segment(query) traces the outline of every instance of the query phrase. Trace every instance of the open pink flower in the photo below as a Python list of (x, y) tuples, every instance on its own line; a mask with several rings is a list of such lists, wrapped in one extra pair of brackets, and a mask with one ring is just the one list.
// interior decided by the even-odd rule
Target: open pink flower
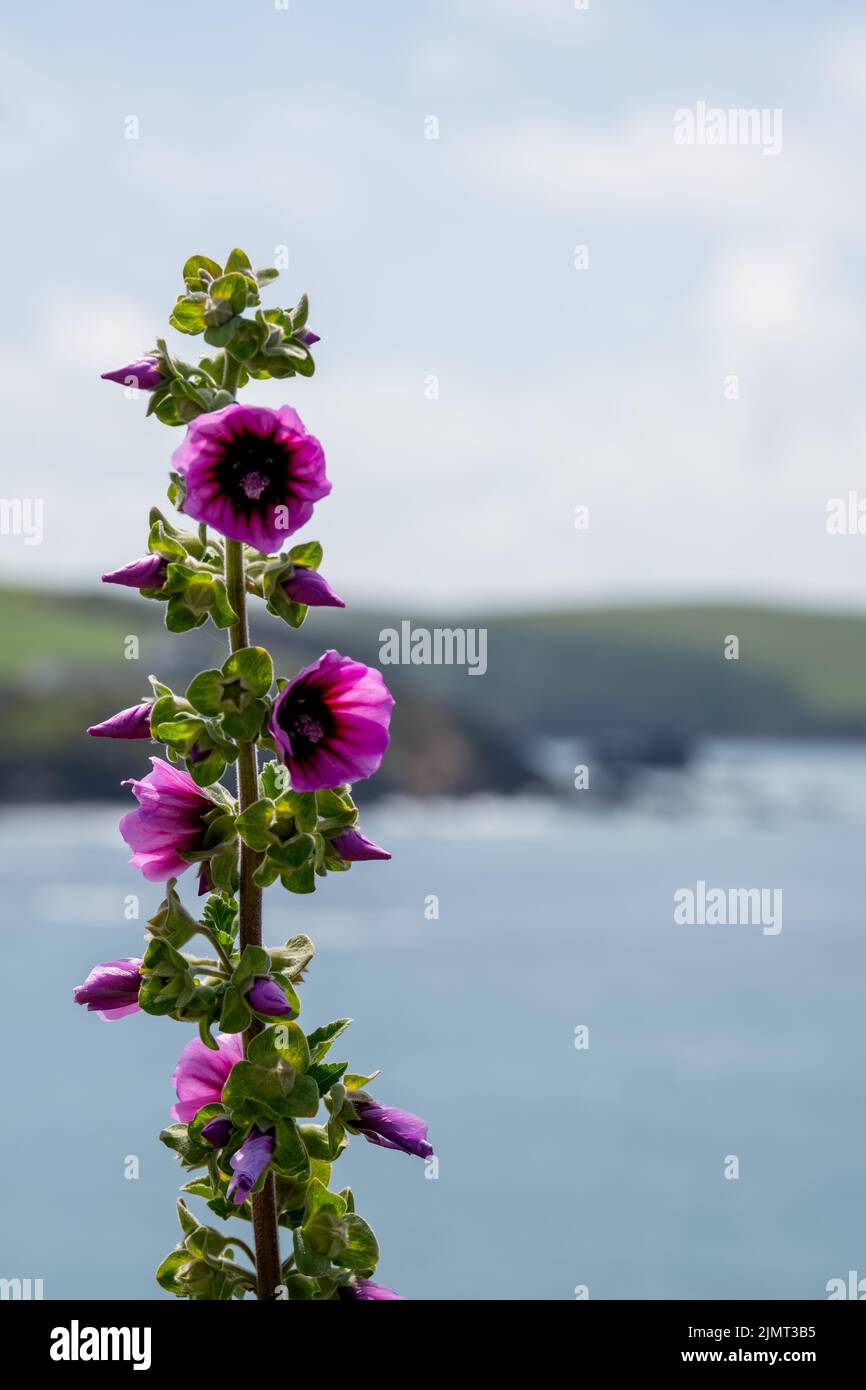
[(238, 1034), (218, 1034), (216, 1039), (218, 1051), (211, 1050), (197, 1036), (184, 1047), (172, 1079), (178, 1099), (171, 1112), (173, 1118), (182, 1123), (189, 1123), (203, 1106), (220, 1102), (224, 1085), (234, 1064), (241, 1060), (243, 1053), (242, 1036)]
[(310, 519), (315, 502), (328, 495), (332, 487), (325, 475), (325, 456), (320, 442), (307, 432), (298, 414), (288, 405), (277, 410), (234, 403), (214, 412), (202, 414), (190, 423), (184, 443), (174, 452), (173, 462), (184, 483), (185, 495), (179, 509), (194, 519), (209, 524), (223, 536), (246, 543), (269, 554)]
[(204, 817), (214, 809), (215, 803), (200, 790), (187, 772), (155, 757), (151, 759), (153, 771), (142, 779), (128, 779), (123, 785), (131, 785), (140, 805), (121, 819), (119, 827), (122, 837), (134, 852), (129, 862), (141, 870), (146, 880), (160, 882), (184, 872), (190, 865), (179, 853), (200, 849), (207, 828)]
[(306, 792), (330, 788), (369, 777), (378, 769), (389, 742), (388, 728), (394, 701), (379, 672), (329, 649), (317, 662), (301, 670), (283, 689), (275, 703), (269, 726), (280, 758), (289, 769), (293, 789)]

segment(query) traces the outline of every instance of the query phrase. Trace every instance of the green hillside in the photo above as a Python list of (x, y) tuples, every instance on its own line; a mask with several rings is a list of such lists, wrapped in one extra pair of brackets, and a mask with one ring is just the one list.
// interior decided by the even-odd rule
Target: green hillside
[[(465, 791), (487, 786), (509, 789), (526, 781), (530, 744), (537, 735), (601, 736), (611, 731), (650, 734), (666, 730), (690, 742), (708, 735), (791, 737), (862, 736), (866, 731), (866, 618), (852, 615), (716, 604), (702, 606), (592, 609), (497, 616), (369, 611), (317, 610), (298, 633), (264, 620), (257, 634), (273, 646), (279, 670), (289, 675), (330, 645), (379, 665), (380, 632), (410, 617), (413, 627), (486, 626), (488, 672), (476, 678), (457, 666), (389, 666), (382, 669), (398, 697), (393, 746), (381, 784), (382, 790)], [(7, 799), (62, 789), (81, 795), (108, 795), (131, 765), (129, 747), (87, 741), (82, 728), (147, 693), (146, 676), (152, 671), (179, 687), (198, 669), (221, 660), (225, 639), (209, 625), (182, 641), (164, 631), (161, 606), (121, 595), (72, 596), (0, 590), (0, 636), (4, 658), (0, 682), (0, 795)], [(739, 638), (739, 661), (725, 660), (723, 643), (731, 633)], [(139, 640), (139, 660), (126, 660), (123, 643), (130, 634)]]

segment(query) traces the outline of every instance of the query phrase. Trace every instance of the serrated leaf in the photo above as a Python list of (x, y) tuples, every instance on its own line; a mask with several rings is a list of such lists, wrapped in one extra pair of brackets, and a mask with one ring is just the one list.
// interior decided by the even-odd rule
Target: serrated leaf
[(340, 1036), (353, 1021), (349, 1018), (341, 1018), (312, 1031), (307, 1037), (312, 1062), (320, 1062), (326, 1055), (335, 1039)]

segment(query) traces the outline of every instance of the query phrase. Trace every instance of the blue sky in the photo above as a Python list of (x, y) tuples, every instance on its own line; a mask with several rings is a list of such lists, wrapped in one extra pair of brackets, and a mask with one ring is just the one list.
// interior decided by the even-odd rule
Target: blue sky
[[(284, 245), (291, 261), (270, 302), (309, 292), (320, 344), (316, 379), (256, 387), (258, 400), (292, 403), (326, 447), (334, 490), (303, 534), (323, 540), (328, 578), (356, 602), (403, 596), (417, 610), (731, 595), (862, 607), (866, 588), (866, 537), (826, 535), (826, 502), (865, 485), (866, 410), (862, 387), (866, 16), (856, 4), (693, 4), (552, 0), (439, 0), (439, 4), (307, 0), (154, 4), (134, 10), (108, 5), (30, 7), (7, 22), (0, 149), (6, 208), (2, 368), (7, 387), (2, 495), (44, 498), (44, 544), (0, 536), (0, 575), (8, 581), (81, 587), (142, 550), (147, 506), (162, 499), (170, 451), (181, 441), (97, 374), (134, 356), (163, 331), (187, 254), (221, 256), (238, 243), (263, 265)], [(782, 109), (783, 151), (770, 158), (758, 146), (678, 148), (672, 137), (675, 110), (697, 104)], [(574, 246), (589, 247), (589, 268), (574, 269)], [(139, 140), (123, 138), (127, 116), (139, 118)], [(589, 506), (589, 530), (573, 526), (578, 505)], [(739, 399), (725, 399), (725, 378), (738, 377)], [(439, 119), (439, 139), (425, 139), (427, 117)], [(425, 398), (428, 377), (438, 377), (439, 399)]]

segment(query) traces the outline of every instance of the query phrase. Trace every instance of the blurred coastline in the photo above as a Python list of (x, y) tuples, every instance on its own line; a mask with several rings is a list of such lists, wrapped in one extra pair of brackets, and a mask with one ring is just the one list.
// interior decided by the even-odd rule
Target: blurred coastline
[[(331, 646), (380, 668), (397, 698), (391, 749), (379, 776), (361, 788), (361, 801), (397, 795), (455, 797), (546, 792), (574, 796), (576, 768), (586, 765), (595, 802), (615, 803), (676, 786), (672, 814), (686, 786), (698, 786), (709, 767), (723, 797), (726, 765), (740, 782), (758, 762), (767, 773), (772, 745), (778, 748), (777, 764), (791, 767), (790, 746), (800, 746), (805, 777), (821, 749), (836, 744), (840, 766), (866, 736), (866, 618), (854, 615), (716, 604), (703, 606), (603, 608), (507, 615), (416, 615), (412, 627), (464, 631), (460, 624), (486, 631), (487, 670), (473, 676), (466, 665), (382, 665), (382, 634), (406, 621), (401, 612), (314, 610), (301, 630), (268, 629), (278, 673), (291, 674)], [(87, 739), (85, 727), (147, 696), (149, 672), (181, 691), (196, 670), (222, 662), (224, 639), (209, 623), (181, 644), (163, 628), (161, 605), (110, 595), (82, 596), (0, 590), (0, 639), (7, 656), (0, 678), (0, 803), (114, 799), (120, 780), (138, 770), (148, 745), (136, 751), (122, 741)], [(738, 660), (724, 656), (732, 635), (740, 642)], [(136, 659), (124, 658), (133, 637)]]

